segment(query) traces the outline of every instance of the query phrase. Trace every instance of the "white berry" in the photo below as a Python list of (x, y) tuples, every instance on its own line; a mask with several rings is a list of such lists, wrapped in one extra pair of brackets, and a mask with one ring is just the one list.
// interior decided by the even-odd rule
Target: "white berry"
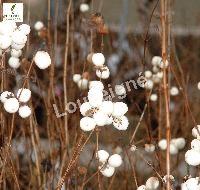
[(8, 91), (5, 91), (1, 93), (0, 98), (1, 102), (4, 103), (5, 103), (6, 100), (10, 97), (14, 97), (14, 94), (13, 93)]
[(48, 68), (51, 64), (51, 59), (48, 53), (44, 51), (38, 51), (35, 56), (34, 59), (34, 60), (36, 64), (40, 69), (44, 69)]
[(101, 53), (94, 53), (92, 56), (92, 61), (94, 65), (99, 67), (104, 65), (105, 61), (105, 58), (103, 54)]
[(85, 3), (81, 3), (80, 7), (80, 11), (84, 13), (85, 11), (86, 13), (89, 9), (89, 5)]
[(185, 161), (190, 165), (194, 166), (198, 166), (200, 163), (200, 153), (195, 150), (191, 149), (192, 150), (188, 150), (185, 155)]
[(90, 81), (89, 85), (89, 89), (93, 88), (97, 88), (102, 91), (103, 91), (104, 87), (103, 83), (100, 81)]
[[(115, 172), (115, 168), (109, 165), (107, 165), (103, 167), (100, 171), (101, 172), (103, 176), (107, 177), (111, 177), (114, 173)], [(101, 165), (100, 168), (102, 167)]]
[(76, 84), (77, 83), (81, 80), (81, 75), (79, 74), (74, 74), (73, 76), (73, 80)]
[(115, 168), (121, 166), (122, 162), (123, 162), (121, 156), (118, 154), (114, 154), (111, 156), (110, 157), (108, 161), (108, 164), (113, 167)]
[(5, 34), (6, 35), (0, 35), (0, 48), (4, 50), (5, 49), (9, 48), (9, 46), (10, 46), (12, 42), (12, 38), (9, 36)]
[(19, 113), (20, 117), (25, 118), (29, 117), (31, 114), (31, 108), (29, 106), (25, 105), (26, 106), (21, 106), (19, 109)]
[(4, 104), (4, 109), (9, 113), (14, 113), (18, 111), (19, 107), (19, 103), (17, 99), (15, 98), (10, 98), (6, 100)]
[(154, 190), (158, 189), (159, 185), (159, 181), (157, 177), (150, 177), (146, 182), (146, 188), (149, 190)]
[(109, 153), (107, 151), (103, 150), (99, 150), (96, 155), (97, 159), (98, 157), (99, 162), (105, 163), (108, 159), (109, 157)]
[(14, 57), (10, 57), (8, 61), (9, 66), (15, 69), (19, 68), (20, 64), (19, 58)]
[(124, 115), (128, 111), (128, 107), (125, 103), (121, 102), (117, 102), (113, 104), (113, 111), (112, 115), (116, 117), (119, 117)]
[(82, 130), (88, 132), (86, 131), (90, 131), (94, 129), (96, 125), (96, 124), (93, 118), (87, 117), (85, 117), (81, 119), (80, 122), (80, 127)]
[(28, 35), (30, 33), (31, 29), (29, 25), (25, 24), (22, 24), (17, 28), (26, 35)]
[(88, 80), (83, 78), (84, 79), (79, 80), (78, 83), (78, 87), (82, 90), (84, 90), (88, 88)]
[(14, 57), (18, 58), (22, 55), (22, 51), (20, 50), (12, 49), (11, 52), (11, 56)]
[(105, 67), (101, 70), (97, 69), (96, 72), (97, 77), (102, 78), (100, 79), (105, 79), (109, 78), (110, 74), (110, 72), (108, 68), (109, 67)]
[(24, 103), (28, 102), (31, 97), (31, 91), (29, 89), (23, 88), (25, 89), (19, 89), (17, 93), (17, 98), (18, 98), (20, 102), (24, 102)]
[(80, 111), (83, 116), (86, 116), (88, 111), (92, 108), (90, 104), (88, 103), (90, 102), (84, 102), (80, 107)]
[(34, 28), (36, 31), (40, 31), (44, 26), (43, 22), (39, 21), (37, 21), (34, 26)]
[(115, 93), (120, 96), (121, 95), (122, 95), (126, 94), (126, 90), (124, 86), (122, 85), (116, 85), (115, 88)]

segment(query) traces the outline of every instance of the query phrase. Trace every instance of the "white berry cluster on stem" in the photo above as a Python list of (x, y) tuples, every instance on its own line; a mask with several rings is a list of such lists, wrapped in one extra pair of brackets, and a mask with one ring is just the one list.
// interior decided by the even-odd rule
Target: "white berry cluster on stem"
[(107, 125), (113, 124), (114, 127), (119, 130), (125, 130), (127, 129), (129, 124), (128, 120), (126, 116), (124, 116), (128, 110), (128, 108), (126, 104), (122, 102), (118, 102), (106, 101), (103, 98), (103, 89), (104, 87), (102, 82), (98, 81), (92, 81), (90, 84), (90, 89), (88, 93), (88, 102), (85, 102), (81, 105), (80, 110), (81, 114), (84, 116), (80, 121), (80, 126), (82, 130), (86, 131), (90, 131), (94, 129), (97, 126), (101, 127)]
[[(178, 138), (172, 138), (170, 142), (170, 153), (171, 155), (175, 155), (179, 153), (178, 152), (184, 148), (186, 143), (184, 138), (180, 137)], [(167, 148), (167, 140), (165, 139), (161, 139), (158, 143), (159, 148), (162, 150), (166, 150)]]
[(103, 176), (107, 177), (111, 177), (114, 173), (115, 172), (115, 168), (120, 167), (123, 161), (122, 160), (121, 156), (118, 154), (114, 154), (110, 156), (108, 152), (104, 150), (99, 150), (96, 155), (97, 158), (100, 164), (99, 168), (101, 173), (102, 173)]
[[(88, 101), (84, 102), (80, 107), (80, 111), (83, 117), (80, 121), (80, 128), (84, 131), (90, 131), (95, 129), (95, 127), (101, 127), (113, 124), (114, 127), (119, 130), (127, 130), (129, 123), (128, 118), (124, 115), (128, 112), (128, 107), (125, 103), (121, 102), (113, 102), (110, 100), (105, 100), (103, 92), (104, 88), (103, 82), (94, 80), (89, 82), (89, 89), (87, 97)], [(95, 154), (100, 164), (99, 169), (102, 174), (107, 177), (111, 177), (115, 172), (115, 168), (119, 167), (122, 163), (122, 157), (118, 154), (114, 154), (109, 157), (109, 153), (104, 150), (100, 150)], [(96, 75), (101, 79), (107, 79), (110, 74), (108, 67), (104, 65), (105, 61), (105, 56), (101, 53), (96, 53), (94, 54), (90, 54), (90, 63), (94, 64), (96, 71)], [(79, 83), (83, 78), (77, 74), (73, 76), (74, 82)], [(116, 90), (120, 94), (124, 94), (124, 89), (119, 85)]]
[(191, 145), (191, 149), (186, 152), (185, 157), (185, 161), (191, 166), (199, 166), (200, 164), (200, 125), (198, 125), (192, 129), (192, 134), (195, 138), (196, 139), (192, 140)]
[[(22, 54), (22, 50), (25, 45), (27, 40), (27, 36), (30, 32), (31, 30), (29, 25), (25, 24), (21, 24), (21, 25), (17, 27), (16, 23), (12, 21), (4, 21), (0, 22), (0, 48), (1, 52), (2, 50), (6, 51), (7, 49), (11, 49), (11, 56), (8, 62), (11, 67), (17, 69), (20, 65), (19, 58)], [(19, 115), (23, 118), (29, 117), (31, 113), (31, 109), (27, 104), (31, 97), (31, 93), (30, 89), (22, 88), (17, 91), (16, 97), (12, 92), (6, 91), (2, 92), (0, 96), (0, 99), (4, 106), (5, 111), (12, 114), (16, 113), (18, 111)], [(43, 51), (38, 51), (34, 57), (35, 64), (41, 69), (46, 69), (51, 63), (51, 59), (48, 53)], [(32, 65), (32, 63), (30, 67), (29, 69), (31, 69)], [(30, 74), (29, 71), (28, 74)]]
[(88, 89), (89, 81), (86, 76), (88, 75), (84, 74), (82, 76), (79, 74), (74, 74), (73, 77), (73, 81), (76, 83), (80, 90), (84, 90)]
[(2, 92), (0, 98), (0, 99), (4, 106), (5, 111), (12, 114), (16, 113), (18, 111), (20, 117), (25, 118), (29, 117), (31, 114), (31, 108), (27, 105), (26, 105), (29, 100), (30, 100), (31, 96), (31, 91), (29, 89), (23, 88), (18, 90), (16, 96), (11, 92), (7, 91)]
[(93, 53), (91, 59), (93, 64), (94, 64), (96, 71), (96, 76), (101, 79), (105, 79), (109, 78), (110, 74), (109, 68), (103, 64), (105, 63), (105, 58), (103, 54), (101, 53)]
[[(159, 56), (154, 56), (151, 61), (152, 65), (153, 66), (152, 71), (148, 70), (145, 71), (144, 75), (147, 80), (145, 84), (145, 88), (148, 90), (152, 90), (155, 85), (161, 83), (163, 78), (163, 73), (162, 69), (165, 67), (168, 67), (169, 64), (167, 60), (166, 61), (164, 65), (164, 61), (163, 63), (162, 58)], [(177, 96), (179, 94), (179, 90), (176, 86), (172, 86), (170, 90), (170, 95), (173, 96)], [(157, 93), (156, 95), (155, 93), (151, 95), (150, 98), (151, 101), (156, 102), (158, 98)]]
[(28, 38), (26, 37), (28, 36), (31, 30), (29, 25), (25, 24), (21, 24), (21, 25), (17, 27), (16, 23), (12, 21), (3, 21), (1, 22), (0, 23), (0, 51), (4, 51), (11, 50), (10, 55), (11, 53), (11, 56), (8, 61), (9, 66), (15, 69), (19, 68), (20, 64), (20, 59), (19, 59), (22, 54), (22, 49), (24, 48)]
[[(152, 71), (148, 70), (144, 72), (145, 77), (147, 80), (147, 82), (145, 83), (145, 87), (148, 91), (149, 90), (153, 89), (154, 85), (159, 83), (161, 82), (163, 77), (163, 73), (162, 71), (164, 63), (163, 64), (162, 58), (158, 56), (154, 56), (152, 59), (152, 67), (153, 65)], [(166, 60), (166, 67), (168, 66), (168, 62)]]
[[(89, 131), (93, 130), (96, 126), (103, 127), (101, 126), (109, 125), (113, 124), (114, 127), (119, 130), (126, 130), (128, 127), (129, 123), (127, 118), (125, 115), (128, 110), (128, 108), (126, 104), (122, 102), (115, 102), (104, 100), (103, 95), (104, 86), (102, 82), (100, 81), (92, 81), (89, 83), (88, 102), (83, 103), (80, 108), (80, 113), (84, 116), (80, 121), (80, 126), (83, 131)], [(104, 67), (105, 60), (105, 56), (101, 53), (97, 53), (92, 55), (92, 61), (96, 68), (99, 73), (101, 69), (105, 70), (103, 69), (109, 70), (108, 69), (105, 65)], [(74, 81), (76, 77), (77, 81), (80, 79), (80, 76), (75, 76)], [(103, 75), (105, 76), (105, 72)]]

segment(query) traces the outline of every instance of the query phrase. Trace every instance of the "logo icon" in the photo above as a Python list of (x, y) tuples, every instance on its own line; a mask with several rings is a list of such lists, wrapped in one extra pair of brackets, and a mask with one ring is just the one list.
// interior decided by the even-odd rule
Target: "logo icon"
[(3, 20), (9, 20), (17, 22), (23, 22), (23, 3), (3, 3)]
[(13, 15), (14, 13), (14, 9), (16, 6), (16, 4), (14, 4), (13, 6), (12, 4), (11, 11)]

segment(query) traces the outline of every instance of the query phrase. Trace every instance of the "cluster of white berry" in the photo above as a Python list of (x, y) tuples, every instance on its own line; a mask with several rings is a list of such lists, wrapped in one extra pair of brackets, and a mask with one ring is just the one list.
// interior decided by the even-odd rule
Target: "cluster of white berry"
[(84, 116), (80, 121), (80, 125), (81, 129), (85, 131), (89, 131), (93, 130), (96, 126), (103, 126), (113, 124), (113, 126), (119, 130), (126, 130), (128, 127), (129, 123), (127, 117), (123, 115), (128, 111), (128, 108), (126, 104), (122, 102), (117, 102), (113, 103), (112, 101), (104, 101), (103, 98), (103, 89), (104, 87), (102, 82), (98, 81), (92, 81), (90, 84), (90, 89), (88, 93), (88, 102), (85, 102), (81, 105), (80, 110), (81, 114)]
[(121, 167), (122, 161), (123, 163), (121, 156), (118, 154), (114, 154), (110, 156), (108, 152), (104, 150), (99, 150), (96, 155), (97, 158), (100, 164), (99, 168), (101, 173), (102, 173), (102, 175), (106, 177), (110, 177), (114, 174), (115, 170), (115, 168), (119, 167), (120, 165)]
[(19, 58), (22, 54), (22, 50), (24, 47), (27, 41), (27, 36), (30, 32), (30, 26), (26, 24), (21, 24), (21, 25), (17, 27), (16, 23), (12, 21), (4, 21), (0, 22), (0, 51), (9, 51), (11, 47), (11, 56), (8, 62), (9, 66), (15, 69), (16, 69), (20, 66), (20, 62)]
[[(24, 47), (27, 40), (27, 36), (30, 32), (30, 26), (26, 24), (21, 24), (18, 28), (15, 22), (9, 21), (3, 21), (1, 22), (0, 23), (0, 49), (5, 51), (9, 49), (11, 46), (11, 56), (8, 62), (10, 66), (14, 68), (18, 68), (20, 65), (19, 58), (22, 54), (22, 50), (20, 50)], [(0, 96), (0, 99), (4, 106), (5, 111), (12, 114), (16, 113), (18, 111), (19, 115), (23, 118), (29, 117), (31, 113), (31, 109), (27, 104), (31, 97), (31, 92), (29, 89), (23, 88), (24, 89), (19, 89), (16, 94), (16, 96), (14, 93), (7, 91), (2, 92)], [(48, 53), (43, 51), (38, 51), (34, 57), (35, 64), (41, 69), (46, 69), (51, 63), (51, 59)]]
[[(179, 90), (176, 86), (172, 86), (170, 90), (170, 95), (173, 96), (177, 96), (179, 94)], [(156, 102), (158, 98), (157, 94), (156, 93), (152, 93), (150, 97), (150, 100), (154, 102)]]
[(10, 46), (13, 48), (18, 50), (23, 48), (24, 47), (27, 40), (27, 36), (30, 32), (30, 26), (25, 24), (23, 24), (18, 27), (17, 26), (15, 22), (11, 21), (4, 21), (0, 22), (0, 48), (4, 50), (9, 48)]
[(188, 164), (192, 166), (196, 166), (200, 165), (200, 134), (199, 136), (200, 132), (200, 125), (197, 125), (197, 127), (194, 127), (192, 130), (192, 135), (197, 139), (192, 140), (191, 145), (191, 149), (186, 152), (185, 156), (185, 160), (187, 163)]
[[(105, 61), (105, 58), (103, 54), (101, 53), (90, 53), (87, 58), (88, 62), (93, 64), (95, 67), (96, 72), (96, 76), (101, 79), (105, 79), (109, 78), (110, 75), (110, 71), (108, 67), (104, 65)], [(78, 86), (81, 90), (85, 90), (86, 89), (89, 87), (91, 82), (89, 82), (87, 74), (86, 73), (86, 77), (84, 73), (82, 76), (79, 74), (74, 74), (73, 76), (73, 80)], [(121, 85), (116, 85), (116, 87), (115, 91), (118, 92), (118, 95), (122, 94), (120, 95), (127, 93), (123, 91), (125, 91), (125, 88)]]
[(101, 79), (105, 79), (109, 78), (110, 74), (110, 71), (108, 67), (104, 65), (105, 61), (105, 58), (103, 54), (101, 53), (95, 53), (91, 55), (93, 56), (92, 57), (91, 59), (93, 64), (94, 64), (96, 71), (97, 78), (98, 76)]
[[(23, 118), (29, 117), (31, 113), (31, 108), (27, 105), (25, 104), (30, 100), (31, 96), (31, 92), (29, 89), (23, 88), (24, 89), (19, 89), (15, 97), (14, 93), (7, 91), (2, 92), (0, 96), (0, 99), (1, 101), (4, 105), (4, 109), (9, 113), (15, 113), (18, 111), (20, 116)], [(38, 51), (35, 56), (34, 59), (34, 60), (36, 64), (40, 69), (44, 69), (48, 67), (51, 63), (51, 61), (50, 57), (48, 53), (43, 51)]]
[[(168, 67), (169, 64), (167, 60), (166, 61), (164, 65), (164, 61), (163, 63), (162, 58), (159, 56), (154, 56), (152, 59), (152, 67), (153, 65), (152, 71), (148, 70), (144, 72), (145, 77), (147, 80), (145, 84), (145, 88), (149, 90), (152, 90), (155, 84), (159, 84), (162, 80), (163, 76), (163, 71), (161, 70), (165, 67)], [(177, 96), (179, 94), (179, 90), (176, 86), (172, 86), (170, 90), (170, 95), (173, 96)], [(151, 101), (156, 102), (158, 98), (158, 97), (156, 93), (152, 93), (154, 94), (151, 94), (150, 99)]]
[(74, 74), (73, 77), (73, 81), (78, 85), (79, 89), (84, 90), (86, 90), (88, 87), (89, 82), (88, 79), (83, 76), (82, 76), (79, 74)]
[[(177, 138), (175, 138), (171, 139), (170, 144), (170, 153), (171, 155), (175, 155), (179, 153), (178, 152), (184, 148), (186, 143), (185, 139), (181, 137)], [(161, 139), (158, 144), (159, 148), (162, 150), (166, 150), (167, 148), (167, 140), (165, 139)]]
[[(126, 104), (122, 102), (113, 102), (110, 100), (104, 99), (104, 84), (100, 81), (86, 81), (87, 85), (89, 86), (89, 90), (87, 98), (88, 98), (88, 101), (83, 103), (80, 107), (80, 112), (84, 116), (80, 121), (80, 128), (84, 131), (89, 131), (93, 130), (97, 126), (101, 127), (107, 125), (113, 124), (114, 127), (119, 130), (127, 130), (129, 123), (128, 119), (125, 115), (128, 110), (128, 108)], [(102, 174), (107, 177), (111, 177), (115, 170), (115, 168), (119, 167), (122, 163), (122, 157), (118, 154), (114, 154), (109, 157), (109, 153), (104, 150), (99, 150), (96, 155), (100, 163), (99, 169)], [(105, 61), (105, 56), (101, 53), (96, 53), (91, 55), (91, 61), (94, 65), (96, 70), (96, 75), (101, 79), (107, 79), (110, 74), (109, 68), (104, 65)], [(77, 74), (73, 76), (73, 81), (77, 83), (79, 87), (84, 79), (79, 75)], [(119, 95), (126, 93), (125, 88), (121, 85), (116, 85), (115, 90)]]
[[(17, 27), (16, 23), (12, 21), (3, 21), (1, 22), (0, 23), (0, 52), (2, 52), (2, 50), (7, 51), (11, 49), (10, 54), (11, 52), (11, 57), (9, 58), (8, 63), (12, 68), (16, 69), (20, 66), (20, 62), (19, 58), (22, 54), (22, 50), (24, 47), (27, 41), (27, 35), (30, 33), (31, 29), (29, 25), (25, 24), (21, 24), (21, 25)], [(51, 60), (49, 54), (46, 52), (42, 51), (38, 51), (35, 56), (34, 60), (37, 66), (41, 69), (45, 69), (51, 64)], [(38, 22), (34, 25), (36, 30), (40, 30), (44, 26), (42, 22)]]
[(0, 99), (4, 106), (4, 109), (9, 113), (13, 114), (17, 112), (18, 110), (19, 115), (23, 118), (29, 117), (31, 114), (31, 108), (27, 105), (26, 105), (29, 100), (30, 100), (31, 96), (31, 91), (29, 89), (23, 88), (18, 90), (16, 95), (15, 97), (14, 93), (7, 91), (3, 91), (5, 92), (1, 93)]
[(155, 151), (155, 145), (153, 144), (145, 144), (145, 151), (149, 153), (151, 153)]
[[(100, 81), (92, 81), (89, 83), (88, 102), (83, 103), (80, 108), (80, 113), (84, 116), (80, 121), (80, 126), (83, 131), (89, 131), (93, 130), (96, 126), (103, 126), (113, 124), (113, 126), (119, 130), (125, 130), (127, 129), (129, 124), (128, 120), (126, 116), (124, 116), (128, 110), (128, 108), (126, 104), (122, 102), (117, 102), (113, 103), (112, 101), (106, 100), (103, 99), (103, 94), (104, 86), (102, 82)], [(105, 60), (105, 56), (101, 53), (96, 53), (92, 55), (92, 61), (95, 66), (96, 70), (97, 68), (96, 73), (99, 78), (108, 78), (110, 73), (108, 67), (104, 66)], [(79, 83), (82, 79), (81, 80), (81, 76), (76, 75), (76, 81), (75, 79), (75, 75), (73, 80)], [(123, 94), (124, 92), (124, 88), (123, 90), (120, 85), (120, 90), (118, 86), (118, 92)]]
[(142, 185), (137, 188), (137, 190), (157, 190), (159, 187), (159, 181), (157, 177), (151, 177), (148, 179), (147, 180), (145, 185)]
[(168, 66), (168, 62), (167, 60), (165, 64), (164, 64), (161, 57), (159, 56), (154, 56), (152, 59), (152, 67), (153, 65), (152, 71), (148, 70), (144, 72), (145, 77), (147, 80), (147, 82), (145, 84), (145, 88), (149, 90), (151, 90), (153, 88), (154, 84), (156, 84), (160, 83), (163, 77), (163, 73), (162, 70), (164, 66), (164, 65)]

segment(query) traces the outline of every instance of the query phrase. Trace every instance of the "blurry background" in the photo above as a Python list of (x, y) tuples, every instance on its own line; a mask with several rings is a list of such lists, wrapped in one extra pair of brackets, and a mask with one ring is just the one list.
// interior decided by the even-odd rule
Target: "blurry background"
[[(105, 19), (106, 23), (114, 27), (119, 27), (121, 22), (124, 21), (126, 29), (137, 30), (137, 26), (144, 24), (140, 21), (148, 20), (146, 16), (150, 13), (152, 7), (156, 0), (108, 0), (110, 1), (104, 0), (94, 0), (94, 10), (98, 12), (99, 8)], [(200, 17), (200, 11), (199, 9), (200, 5), (200, 1), (194, 0), (186, 1), (188, 0), (175, 0), (173, 4), (173, 23), (176, 27), (180, 27), (183, 30), (190, 30), (198, 28)], [(47, 0), (25, 0), (23, 1), (15, 1), (18, 2), (23, 2), (27, 5), (30, 1), (32, 11), (31, 16), (32, 21), (44, 18), (45, 19), (47, 15)], [(60, 6), (60, 10), (64, 10), (67, 0), (58, 0)], [(59, 19), (64, 21), (63, 12), (59, 11), (60, 15)], [(85, 1), (73, 0), (74, 4), (78, 6), (79, 3)], [(51, 0), (52, 4), (53, 9), (55, 4), (56, 0)], [(52, 9), (52, 19), (54, 16), (54, 12)], [(123, 15), (125, 18), (121, 19)]]

